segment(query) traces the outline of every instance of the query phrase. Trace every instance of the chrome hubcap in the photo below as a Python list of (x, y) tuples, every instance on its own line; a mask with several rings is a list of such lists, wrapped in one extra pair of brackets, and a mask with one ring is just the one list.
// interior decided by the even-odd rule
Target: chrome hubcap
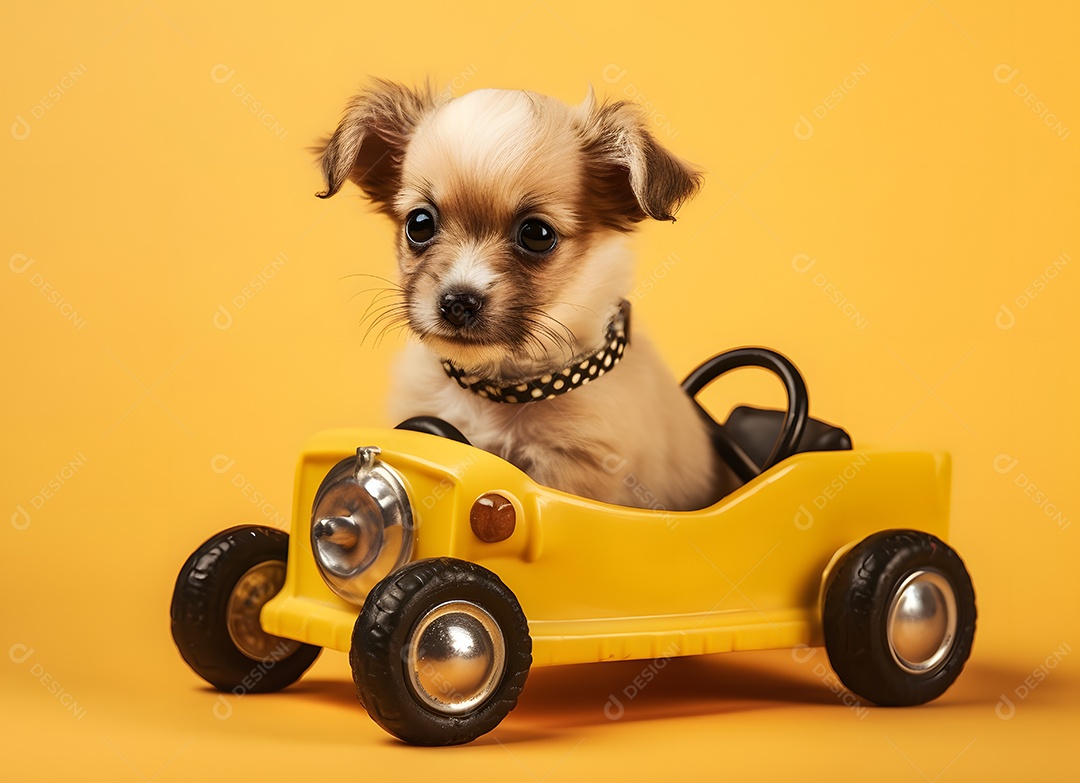
[(945, 577), (936, 571), (920, 570), (909, 575), (903, 580), (894, 593), (887, 616), (887, 635), (890, 652), (898, 665), (907, 671), (916, 674), (925, 674), (934, 670), (946, 660), (955, 640), (957, 617), (956, 597), (953, 588)]
[(296, 651), (301, 645), (297, 642), (268, 634), (261, 628), (260, 613), (263, 605), (279, 592), (285, 581), (286, 563), (279, 560), (270, 560), (255, 565), (240, 578), (230, 595), (226, 611), (226, 619), (229, 635), (236, 647), (246, 656), (256, 661), (281, 660)]
[(451, 601), (435, 607), (416, 623), (407, 642), (407, 673), (412, 691), (424, 705), (441, 714), (456, 715), (470, 712), (485, 702), (497, 689), (503, 677), (506, 655), (504, 636), (494, 618), (484, 609), (468, 601)]

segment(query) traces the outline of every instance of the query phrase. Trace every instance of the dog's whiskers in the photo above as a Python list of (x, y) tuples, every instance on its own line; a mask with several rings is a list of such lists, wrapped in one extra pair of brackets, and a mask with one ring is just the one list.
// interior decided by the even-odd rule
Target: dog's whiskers
[(399, 283), (392, 279), (377, 275), (366, 273), (350, 273), (352, 274), (345, 275), (340, 278), (342, 280), (357, 277), (367, 277), (387, 283), (390, 287), (397, 288), (401, 287)]
[(373, 331), (379, 330), (373, 345), (377, 346), (393, 327), (408, 326), (408, 304), (400, 295), (399, 291), (384, 289), (381, 296), (377, 294), (366, 310), (358, 325), (363, 326), (367, 321), (367, 327), (361, 340), (361, 344), (365, 343)]
[(377, 314), (396, 307), (406, 307), (405, 300), (396, 292), (383, 291), (372, 298), (365, 310), (360, 320), (359, 325), (363, 325), (365, 321), (374, 314)]
[(360, 343), (365, 344), (373, 330), (382, 325), (374, 343), (377, 346), (391, 326), (400, 321), (404, 321), (407, 315), (407, 291), (400, 283), (378, 275), (366, 273), (352, 273), (341, 278), (368, 278), (389, 284), (387, 286), (366, 288), (358, 291), (349, 297), (349, 301), (365, 294), (371, 294), (371, 298), (357, 325), (361, 327), (368, 324)]
[(386, 336), (392, 333), (408, 328), (408, 323), (403, 321), (399, 323), (392, 323), (384, 327), (373, 342), (373, 347), (378, 348)]
[[(522, 321), (527, 327), (527, 334), (528, 342), (535, 345), (541, 355), (531, 355), (532, 359), (537, 361), (556, 350), (566, 359), (572, 358), (576, 354), (575, 334), (563, 323), (549, 314), (538, 309), (530, 309), (522, 317)], [(541, 319), (551, 322), (550, 326)]]

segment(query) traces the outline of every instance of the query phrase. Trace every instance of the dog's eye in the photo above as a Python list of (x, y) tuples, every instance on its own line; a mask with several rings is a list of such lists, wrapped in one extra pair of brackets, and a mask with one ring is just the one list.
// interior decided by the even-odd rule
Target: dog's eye
[(519, 246), (533, 253), (545, 254), (553, 250), (557, 242), (557, 238), (553, 228), (544, 221), (536, 219), (529, 219), (522, 224), (519, 230), (517, 239)]
[(434, 215), (428, 209), (416, 209), (409, 214), (406, 221), (405, 229), (406, 237), (412, 245), (416, 246), (425, 244), (433, 238), (436, 228)]

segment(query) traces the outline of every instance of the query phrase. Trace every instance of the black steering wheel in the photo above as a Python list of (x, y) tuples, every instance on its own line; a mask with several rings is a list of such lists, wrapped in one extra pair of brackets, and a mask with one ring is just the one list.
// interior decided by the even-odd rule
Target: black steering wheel
[(713, 437), (716, 448), (738, 477), (744, 482), (749, 481), (796, 452), (809, 418), (809, 404), (807, 388), (801, 375), (793, 363), (783, 355), (769, 349), (757, 347), (744, 347), (722, 353), (709, 359), (692, 372), (682, 383), (682, 387), (693, 399), (709, 384), (727, 372), (744, 367), (758, 367), (771, 371), (782, 381), (787, 395), (787, 407), (778, 436), (770, 454), (759, 466), (730, 435), (720, 423), (716, 421), (694, 400), (702, 412), (714, 425)]

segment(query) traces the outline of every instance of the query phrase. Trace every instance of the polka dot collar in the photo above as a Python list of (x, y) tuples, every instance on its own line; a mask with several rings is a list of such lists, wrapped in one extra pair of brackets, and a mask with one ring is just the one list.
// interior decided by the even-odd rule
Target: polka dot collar
[(499, 381), (471, 376), (455, 366), (448, 359), (442, 362), (443, 367), (449, 377), (456, 381), (459, 386), (493, 402), (512, 403), (526, 403), (550, 399), (585, 385), (614, 368), (622, 358), (630, 339), (630, 303), (622, 299), (617, 314), (608, 325), (604, 341), (598, 348), (576, 357), (563, 367), (547, 373), (539, 377), (505, 386)]

